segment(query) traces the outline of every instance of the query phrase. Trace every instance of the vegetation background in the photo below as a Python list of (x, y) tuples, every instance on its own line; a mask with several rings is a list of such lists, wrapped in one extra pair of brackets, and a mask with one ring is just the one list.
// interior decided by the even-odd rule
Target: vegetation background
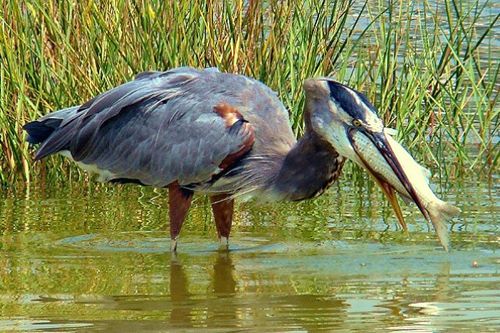
[(52, 157), (42, 162), (32, 163), (32, 150), (24, 140), (23, 124), (44, 114), (68, 106), (80, 104), (99, 93), (132, 79), (135, 74), (147, 70), (165, 70), (176, 66), (217, 67), (221, 70), (248, 75), (264, 82), (277, 91), (289, 111), (294, 130), (299, 136), (302, 130), (303, 80), (308, 77), (328, 75), (363, 92), (374, 102), (388, 126), (398, 129), (398, 137), (419, 161), (434, 168), (445, 179), (458, 177), (470, 172), (491, 177), (498, 164), (499, 88), (499, 32), (496, 26), (499, 15), (490, 1), (471, 1), (445, 0), (444, 5), (431, 1), (338, 0), (270, 1), (249, 0), (191, 1), (143, 1), (112, 0), (106, 1), (0, 0), (0, 184), (5, 188), (25, 187), (34, 182), (60, 182), (88, 177), (61, 157)]

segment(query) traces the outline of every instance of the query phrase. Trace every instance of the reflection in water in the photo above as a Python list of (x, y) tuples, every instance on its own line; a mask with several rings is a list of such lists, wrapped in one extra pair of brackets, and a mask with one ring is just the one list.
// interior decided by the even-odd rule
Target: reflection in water
[(170, 296), (172, 303), (172, 309), (170, 315), (170, 321), (173, 326), (191, 326), (191, 313), (192, 309), (190, 306), (190, 295), (188, 289), (188, 278), (182, 265), (175, 254), (172, 257), (170, 264)]
[(213, 265), (213, 271), (211, 283), (214, 297), (220, 301), (214, 302), (208, 307), (207, 312), (208, 313), (207, 320), (208, 327), (238, 327), (238, 313), (240, 309), (233, 306), (228, 306), (228, 305), (237, 303), (235, 297), (237, 284), (234, 275), (234, 267), (230, 253), (223, 251), (217, 253), (215, 261)]
[(227, 296), (234, 296), (236, 289), (236, 282), (233, 274), (234, 268), (232, 261), (230, 252), (223, 251), (218, 253), (216, 260), (213, 266), (214, 270), (213, 277), (213, 290), (216, 297), (223, 298)]
[[(149, 330), (183, 330), (203, 327), (216, 331), (248, 328), (263, 331), (366, 330), (374, 326), (393, 331), (435, 331), (444, 328), (472, 328), (475, 321), (480, 321), (485, 329), (500, 325), (498, 316), (500, 295), (495, 287), (500, 281), (498, 270), (499, 261), (494, 252), (482, 251), (456, 251), (449, 254), (424, 246), (411, 247), (351, 244), (324, 244), (320, 247), (306, 242), (275, 244), (261, 240), (259, 247), (237, 238), (233, 240), (235, 251), (221, 252), (211, 250), (213, 245), (184, 237), (184, 253), (172, 256), (168, 251), (168, 239), (153, 233), (129, 234), (81, 235), (52, 240), (48, 234), (36, 234), (31, 237), (3, 238), (3, 253), (13, 257), (0, 269), (0, 302), (5, 320), (0, 322), (0, 331), (11, 330), (17, 319), (26, 330), (46, 329), (98, 330), (112, 332)], [(480, 258), (482, 266), (471, 269), (470, 262)]]
[[(199, 295), (189, 292), (190, 281), (196, 280), (197, 276), (190, 277), (186, 272), (187, 268), (182, 265), (179, 256), (173, 256), (170, 265), (170, 294), (171, 302), (170, 323), (174, 327), (199, 327), (218, 328), (259, 327), (299, 329), (308, 331), (320, 328), (327, 328), (340, 327), (345, 319), (348, 305), (343, 301), (331, 295), (295, 294), (270, 293), (266, 298), (256, 293), (247, 292), (243, 287), (241, 291), (237, 290), (238, 282), (245, 283), (237, 280), (232, 252), (216, 252), (215, 257), (209, 258), (213, 263), (213, 271), (209, 272), (210, 280), (206, 295)], [(277, 281), (252, 281), (271, 285)]]
[[(213, 324), (217, 327), (237, 327), (237, 315), (238, 309), (232, 306), (222, 305), (216, 301), (207, 302), (206, 308), (196, 308), (196, 301), (192, 300), (189, 290), (189, 278), (183, 265), (178, 255), (173, 254), (170, 263), (170, 297), (172, 302), (170, 314), (170, 322), (173, 326), (190, 327), (194, 327), (194, 322), (197, 313), (203, 313), (207, 319), (207, 326), (214, 326), (210, 324)], [(206, 296), (207, 300), (222, 298), (220, 299), (234, 297), (236, 293), (236, 282), (233, 274), (234, 268), (230, 254), (226, 252), (218, 252), (213, 267), (212, 281), (209, 282), (212, 286), (212, 293)], [(213, 297), (209, 295), (213, 293)], [(196, 279), (196, 277), (191, 278)]]
[(402, 290), (395, 292), (394, 297), (382, 303), (380, 306), (390, 309), (392, 317), (382, 317), (384, 323), (389, 331), (398, 332), (432, 332), (443, 325), (436, 324), (435, 316), (440, 314), (439, 306), (435, 305), (439, 302), (453, 301), (453, 293), (450, 292), (450, 269), (451, 267), (449, 262), (443, 262), (439, 267), (434, 282), (430, 281), (425, 281), (426, 288), (432, 292), (419, 295), (418, 290), (419, 285), (411, 281), (412, 277), (406, 274), (402, 278)]
[(107, 332), (212, 330), (216, 332), (240, 330), (261, 331), (406, 331), (479, 331), (500, 331), (500, 258), (498, 254), (498, 226), (494, 218), (498, 199), (495, 191), (478, 189), (476, 185), (455, 190), (457, 200), (466, 214), (451, 231), (453, 250), (448, 254), (440, 249), (433, 234), (428, 232), (425, 224), (408, 207), (409, 237), (395, 229), (395, 221), (385, 208), (382, 194), (369, 193), (363, 183), (358, 190), (341, 188), (313, 201), (296, 204), (278, 204), (262, 208), (249, 203), (239, 206), (230, 253), (215, 251), (217, 245), (209, 207), (196, 203), (184, 228), (178, 256), (171, 256), (165, 228), (165, 200), (158, 198), (158, 193), (144, 188), (95, 187), (89, 193), (76, 187), (42, 193), (34, 191), (26, 198), (12, 196), (0, 199), (0, 331), (103, 331)]

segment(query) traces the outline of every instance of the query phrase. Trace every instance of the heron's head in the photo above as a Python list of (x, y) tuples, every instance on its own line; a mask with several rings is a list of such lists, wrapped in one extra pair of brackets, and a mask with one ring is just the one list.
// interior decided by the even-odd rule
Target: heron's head
[[(408, 193), (401, 193), (414, 201), (422, 211), (423, 206), (401, 165), (388, 142), (386, 130), (382, 121), (377, 115), (377, 110), (364, 95), (353, 89), (327, 78), (309, 79), (305, 81), (304, 86), (306, 97), (306, 126), (328, 141), (339, 154), (355, 162), (370, 173), (381, 187), (388, 198), (403, 228), (406, 228), (400, 208), (395, 195), (394, 186), (388, 181), (388, 177), (378, 173), (375, 165), (382, 163), (388, 164)], [(367, 154), (362, 152), (366, 145), (373, 145), (375, 154), (367, 158)]]

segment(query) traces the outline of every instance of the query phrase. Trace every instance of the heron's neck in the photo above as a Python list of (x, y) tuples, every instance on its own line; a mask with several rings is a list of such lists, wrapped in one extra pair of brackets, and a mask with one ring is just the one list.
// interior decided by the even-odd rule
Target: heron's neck
[(277, 192), (280, 197), (291, 200), (304, 200), (319, 195), (327, 188), (338, 178), (345, 159), (339, 155), (330, 144), (313, 131), (309, 130), (305, 134), (288, 153), (285, 157), (274, 182), (273, 190)]

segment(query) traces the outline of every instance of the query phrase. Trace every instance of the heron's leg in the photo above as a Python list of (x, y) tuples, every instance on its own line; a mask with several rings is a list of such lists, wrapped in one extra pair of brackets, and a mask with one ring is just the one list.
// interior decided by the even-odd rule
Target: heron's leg
[(221, 247), (227, 249), (228, 245), (228, 240), (231, 228), (233, 216), (234, 199), (231, 199), (229, 195), (223, 194), (211, 196), (212, 209), (214, 216), (219, 239)]
[(175, 252), (177, 247), (177, 240), (188, 211), (190, 207), (193, 194), (191, 190), (182, 189), (177, 182), (168, 185), (169, 191), (169, 213), (170, 225), (171, 247), (171, 251)]

